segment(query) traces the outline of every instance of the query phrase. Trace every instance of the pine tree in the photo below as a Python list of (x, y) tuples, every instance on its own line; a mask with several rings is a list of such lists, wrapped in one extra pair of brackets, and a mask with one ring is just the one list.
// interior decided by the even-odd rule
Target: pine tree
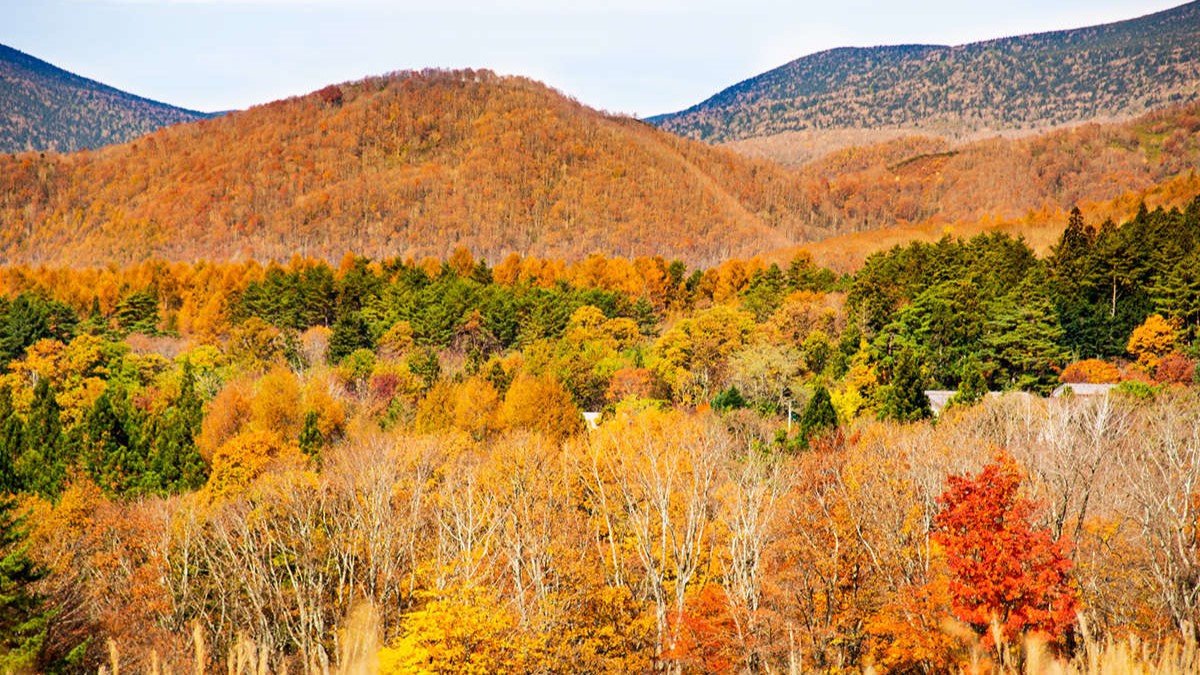
[(162, 478), (149, 471), (147, 452), (142, 442), (138, 415), (130, 404), (124, 391), (120, 389), (109, 389), (100, 395), (89, 414), (86, 423), (87, 452), (84, 463), (93, 480), (109, 494), (121, 496), (138, 492), (161, 484)]
[(359, 349), (372, 349), (374, 345), (366, 322), (358, 312), (341, 315), (334, 324), (329, 342), (328, 357), (329, 362), (333, 364), (338, 363), (348, 355)]
[(992, 310), (993, 319), (988, 322), (983, 342), (986, 361), (995, 374), (996, 382), (1006, 387), (1046, 394), (1057, 384), (1057, 373), (1069, 358), (1069, 353), (1062, 345), (1063, 331), (1052, 308), (1044, 276), (1039, 272), (1033, 272)]
[(920, 365), (910, 350), (905, 349), (900, 352), (896, 359), (890, 384), (880, 388), (880, 414), (882, 418), (903, 422), (910, 422), (929, 418), (932, 414), (928, 399), (925, 394), (925, 379), (921, 374)]
[(24, 489), (50, 499), (56, 498), (61, 490), (68, 466), (73, 459), (68, 451), (68, 444), (63, 434), (59, 406), (53, 390), (45, 378), (37, 382), (24, 434), (25, 446), (15, 467), (17, 479)]
[(314, 458), (318, 458), (324, 445), (324, 438), (318, 426), (319, 414), (314, 410), (310, 410), (305, 413), (303, 427), (300, 433), (298, 441), (300, 449), (308, 456)]
[(831, 397), (827, 389), (822, 385), (817, 385), (813, 395), (806, 405), (802, 413), (800, 421), (800, 441), (803, 448), (807, 449), (813, 439), (819, 435), (836, 429), (838, 425), (837, 415), (832, 403)]
[(42, 669), (40, 663), (53, 611), (43, 608), (43, 599), (34, 592), (33, 585), (47, 575), (45, 571), (34, 564), (28, 557), (23, 518), (16, 515), (16, 499), (3, 496), (0, 500), (0, 559), (0, 672), (36, 672)]
[(963, 376), (958, 389), (948, 402), (948, 406), (970, 406), (982, 400), (988, 393), (988, 386), (978, 362), (971, 360), (963, 368)]

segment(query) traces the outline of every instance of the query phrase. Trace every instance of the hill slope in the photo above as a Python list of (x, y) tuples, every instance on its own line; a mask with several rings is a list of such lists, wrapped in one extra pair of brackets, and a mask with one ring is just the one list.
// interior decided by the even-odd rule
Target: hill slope
[(730, 87), (692, 108), (647, 120), (674, 133), (711, 142), (726, 142), (784, 134), (852, 129), (876, 130), (899, 129), (959, 137), (1006, 130), (1030, 130), (1093, 120), (1125, 118), (1165, 105), (1196, 100), (1200, 83), (1200, 1), (1173, 9), (1123, 22), (1085, 28), (1007, 38), (959, 46), (907, 45), (864, 48), (839, 48), (804, 57)]
[(602, 115), (532, 81), (472, 71), (429, 72), (374, 78), (192, 124), (164, 129), (130, 144), (75, 155), (21, 156), (0, 161), (0, 256), (5, 261), (101, 264), (157, 257), (172, 259), (257, 257), (286, 259), (296, 253), (335, 259), (350, 251), (377, 257), (446, 255), (459, 244), (495, 261), (508, 252), (580, 258), (594, 251), (625, 255), (662, 255), (702, 263), (826, 235), (804, 225), (807, 206), (793, 204), (799, 178), (779, 167), (675, 137), (636, 120)]
[(0, 153), (49, 150), (66, 152), (124, 142), (165, 126), (204, 118), (210, 115), (182, 109), (135, 96), (68, 72), (14, 49), (0, 44)]
[(428, 72), (369, 79), (209, 120), (163, 129), (128, 144), (73, 154), (0, 156), (0, 262), (96, 265), (150, 259), (286, 259), (295, 254), (337, 260), (349, 251), (377, 258), (446, 256), (460, 244), (495, 263), (510, 252), (578, 260), (594, 252), (623, 256), (660, 255), (700, 266), (845, 234), (903, 226), (927, 227), (1021, 220), (1034, 229), (1074, 206), (1125, 199), (1187, 175), (1200, 165), (1200, 102), (1160, 111), (1123, 124), (1089, 124), (1014, 140), (992, 139), (956, 146), (938, 138), (909, 138), (837, 152), (796, 172), (671, 135), (635, 120), (598, 113), (531, 81), (472, 71)]

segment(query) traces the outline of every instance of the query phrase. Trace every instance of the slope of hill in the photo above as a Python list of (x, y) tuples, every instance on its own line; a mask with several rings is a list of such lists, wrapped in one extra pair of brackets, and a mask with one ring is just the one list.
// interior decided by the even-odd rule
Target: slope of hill
[(508, 253), (580, 259), (594, 252), (623, 256), (660, 255), (700, 266), (840, 235), (894, 228), (993, 223), (1020, 219), (1034, 228), (1077, 205), (1098, 204), (1144, 192), (1193, 172), (1200, 163), (1200, 102), (1173, 108), (1119, 124), (1089, 124), (1015, 140), (991, 139), (954, 147), (943, 139), (910, 137), (837, 152), (797, 172), (674, 136), (632, 119), (602, 115), (531, 81), (472, 71), (427, 72), (368, 79), (215, 119), (161, 130), (132, 143), (69, 155), (0, 157), (0, 261), (90, 266), (150, 259), (286, 259), (298, 254), (336, 260), (349, 251), (377, 258), (447, 256), (458, 245), (496, 263)]
[(807, 206), (795, 203), (798, 177), (776, 166), (675, 137), (636, 120), (602, 115), (529, 80), (472, 71), (431, 71), (374, 78), (192, 124), (164, 129), (132, 143), (75, 155), (17, 156), (0, 162), (0, 249), (4, 261), (104, 264), (158, 257), (171, 259), (256, 257), (286, 259), (296, 253), (336, 259), (349, 250), (374, 257), (446, 255), (458, 244), (494, 261), (508, 252), (580, 258), (594, 251), (625, 255), (662, 255), (700, 264), (828, 234), (807, 227)]
[[(1197, 99), (1200, 82), (1200, 1), (1177, 8), (1113, 24), (994, 40), (959, 46), (910, 45), (835, 49), (804, 57), (730, 87), (692, 108), (647, 120), (674, 133), (711, 142), (727, 142), (792, 133), (837, 130), (908, 130), (947, 136), (970, 137), (1004, 131), (1040, 129), (1086, 121), (1127, 118), (1164, 105), (1184, 103)], [(764, 151), (777, 157), (800, 154), (803, 139), (783, 137), (780, 147)]]
[(0, 44), (0, 153), (49, 150), (66, 152), (124, 142), (165, 126), (205, 118), (206, 114), (182, 109), (135, 96), (68, 72), (14, 49)]

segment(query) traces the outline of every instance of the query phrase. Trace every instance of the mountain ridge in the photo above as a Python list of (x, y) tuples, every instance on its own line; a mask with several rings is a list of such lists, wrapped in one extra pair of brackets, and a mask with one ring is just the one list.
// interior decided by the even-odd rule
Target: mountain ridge
[(128, 141), (165, 126), (212, 117), (218, 113), (206, 113), (184, 109), (130, 93), (63, 69), (17, 49), (0, 44), (0, 153), (48, 151), (69, 152)]
[(1195, 2), (1132, 19), (1102, 25), (1000, 38), (956, 46), (915, 44), (836, 48), (807, 55), (735, 84), (682, 111), (646, 118), (649, 122), (683, 136), (709, 142), (737, 142), (795, 132), (846, 129), (902, 129), (953, 137), (1016, 130), (1037, 130), (1087, 121), (1127, 119), (1164, 105), (1191, 102), (1200, 94), (1200, 2)]

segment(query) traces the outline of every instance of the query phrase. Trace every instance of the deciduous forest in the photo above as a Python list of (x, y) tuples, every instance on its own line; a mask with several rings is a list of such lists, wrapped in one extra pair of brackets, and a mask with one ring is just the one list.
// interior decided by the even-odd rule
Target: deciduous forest
[[(1200, 259), (1200, 197), (1181, 209), (1141, 209), (1125, 222), (1092, 222), (1077, 210), (1046, 256), (1003, 232), (909, 244), (873, 254), (856, 273), (839, 275), (800, 253), (783, 266), (750, 257), (703, 268), (664, 258), (591, 256), (575, 262), (511, 255), (494, 265), (461, 247), (443, 259), (345, 258), (337, 265), (298, 256), (286, 262), (153, 262), (93, 269), (8, 266), (0, 270), (0, 485), (8, 495), (0, 504), (3, 669), (51, 672), (331, 672), (357, 664), (384, 672), (785, 672), (1018, 670), (1056, 659), (1088, 673), (1086, 664), (1155, 664), (1175, 672), (1193, 671), (1200, 606), (1198, 352)], [(936, 417), (925, 391), (954, 391)], [(1086, 396), (1084, 384), (1114, 384), (1103, 396)]]

